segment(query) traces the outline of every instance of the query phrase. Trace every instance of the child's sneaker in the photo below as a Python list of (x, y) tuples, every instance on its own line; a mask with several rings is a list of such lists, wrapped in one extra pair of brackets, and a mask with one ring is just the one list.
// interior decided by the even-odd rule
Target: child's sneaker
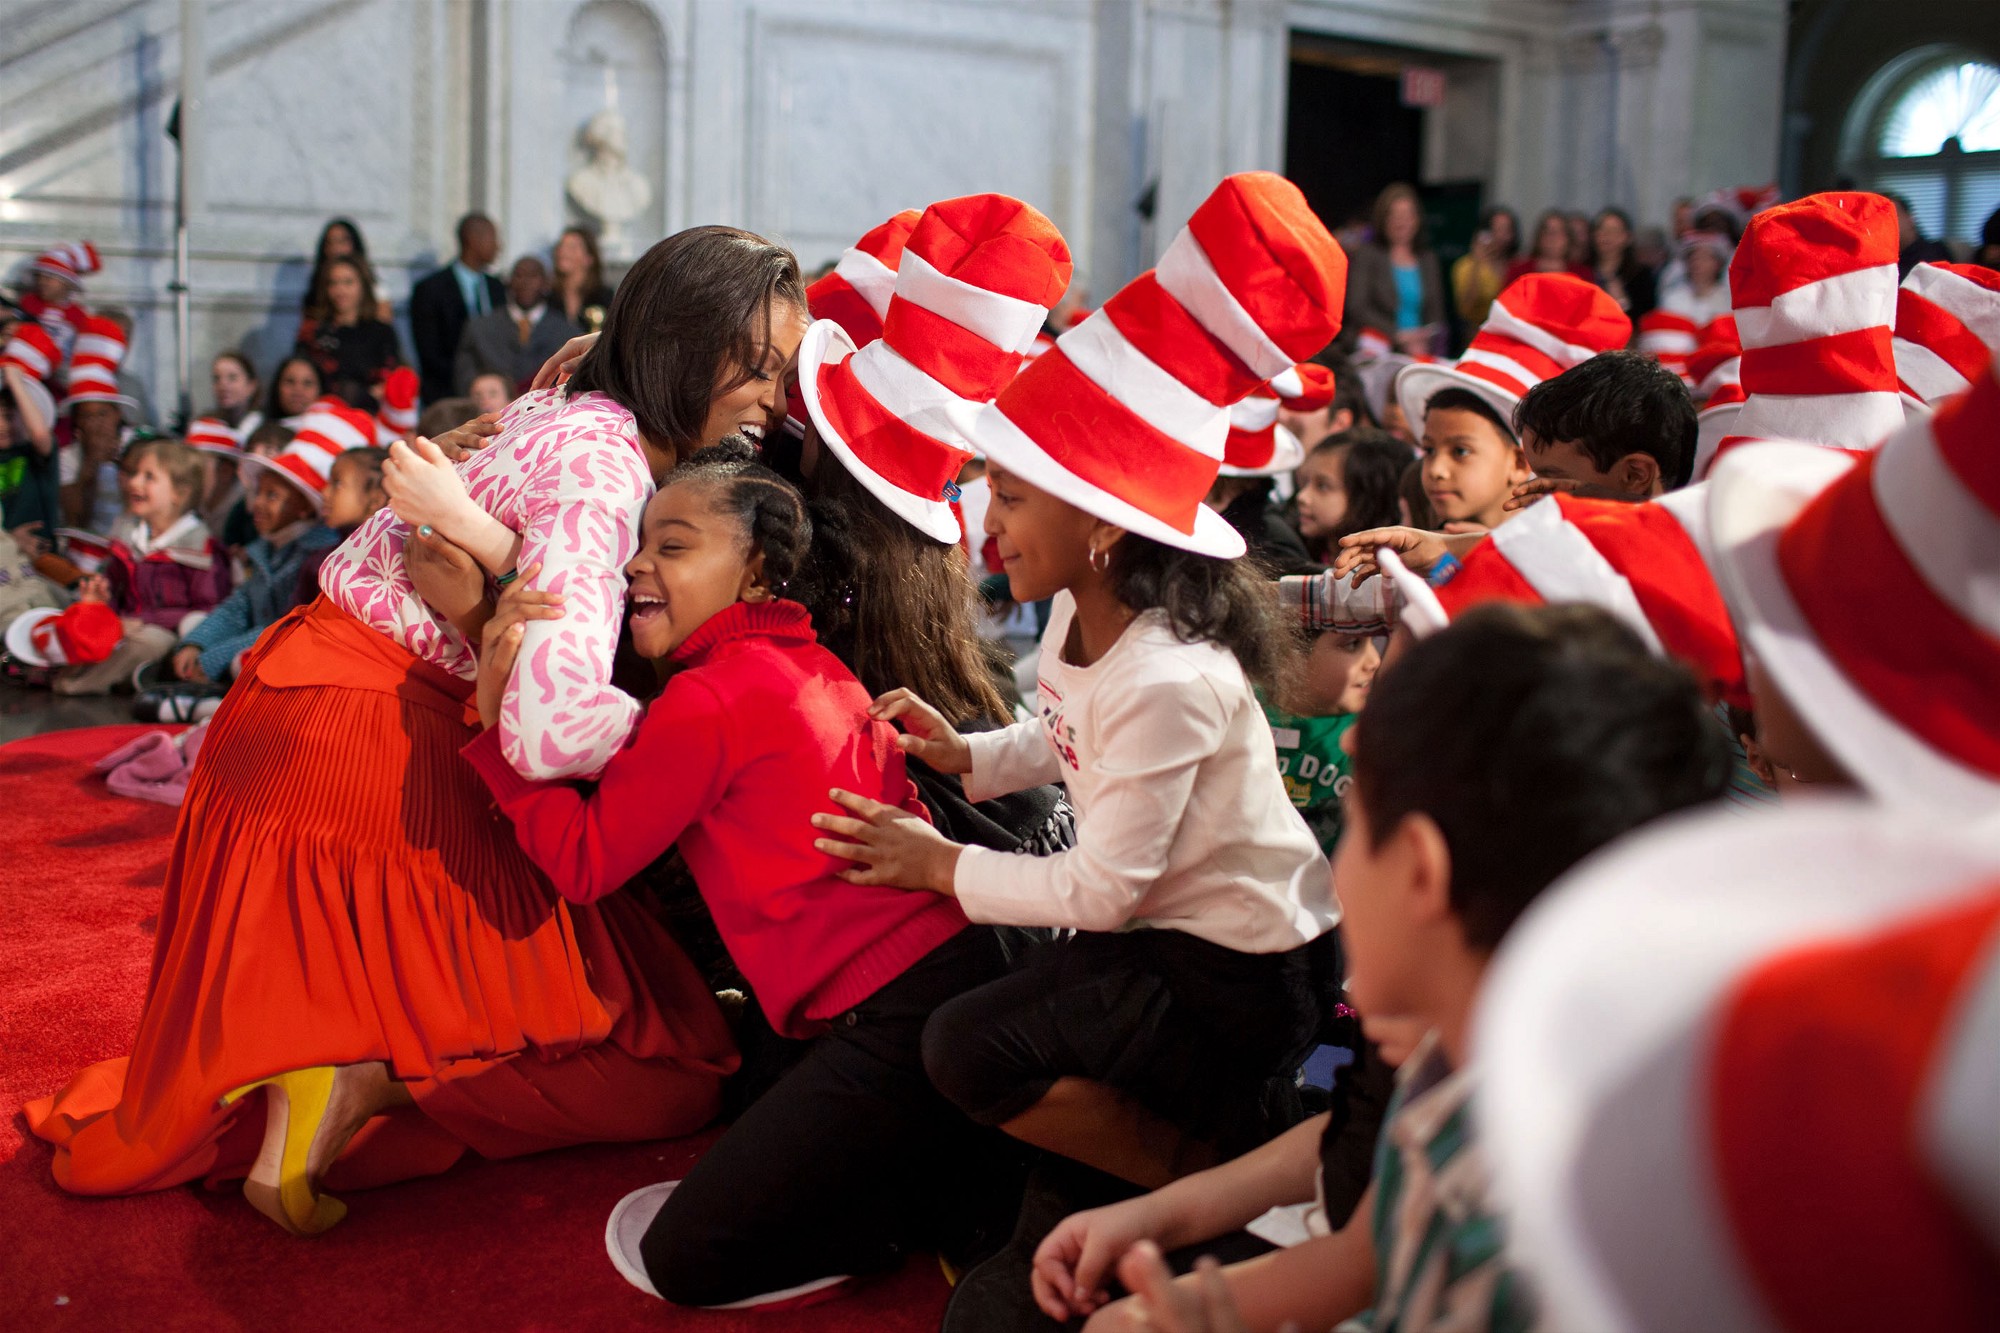
[[(641, 1188), (627, 1195), (615, 1206), (607, 1222), (606, 1244), (609, 1257), (620, 1274), (632, 1285), (656, 1298), (660, 1296), (645, 1268), (640, 1245), (662, 1207), (681, 1182), (667, 1181)], [(714, 1307), (718, 1309), (792, 1309), (817, 1304), (852, 1279), (846, 1276), (832, 1276)]]

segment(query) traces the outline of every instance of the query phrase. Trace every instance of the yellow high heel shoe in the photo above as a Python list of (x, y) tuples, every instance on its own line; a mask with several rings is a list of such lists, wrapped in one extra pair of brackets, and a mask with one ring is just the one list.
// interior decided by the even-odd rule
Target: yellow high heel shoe
[[(327, 1112), (337, 1070), (331, 1065), (285, 1072), (238, 1088), (221, 1098), (221, 1105), (232, 1106), (258, 1087), (266, 1087), (271, 1125), (280, 1125), (282, 1147), (276, 1183), (256, 1179), (256, 1169), (242, 1187), (247, 1201), (290, 1233), (303, 1236), (320, 1234), (339, 1222), (348, 1210), (336, 1198), (315, 1192), (306, 1170), (310, 1149)], [(273, 1130), (267, 1126), (265, 1146), (269, 1147)], [(257, 1166), (267, 1164), (262, 1153)]]

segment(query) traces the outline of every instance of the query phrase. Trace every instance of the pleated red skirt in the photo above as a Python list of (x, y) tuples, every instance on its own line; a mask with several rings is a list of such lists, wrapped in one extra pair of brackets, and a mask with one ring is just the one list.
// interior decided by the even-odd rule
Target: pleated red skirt
[(330, 1188), (351, 1188), (441, 1171), (468, 1147), (495, 1158), (590, 1141), (627, 1141), (689, 1134), (711, 1120), (736, 1053), (712, 994), (665, 930), (625, 893), (585, 906), (567, 903), (527, 859), (459, 749), (473, 736), (468, 684), (422, 661), (321, 598), (268, 631), (213, 721), (186, 793), (162, 905), (147, 997), (132, 1055), (84, 1069), (62, 1091), (25, 1107), (30, 1130), (57, 1146), (53, 1172), (62, 1187), (81, 1194), (131, 1193), (246, 1174), (262, 1136), (261, 1098), (219, 1111), (223, 1093), (285, 1069), (385, 1060), (410, 1086), (418, 1106), (370, 1123), (327, 1176)]

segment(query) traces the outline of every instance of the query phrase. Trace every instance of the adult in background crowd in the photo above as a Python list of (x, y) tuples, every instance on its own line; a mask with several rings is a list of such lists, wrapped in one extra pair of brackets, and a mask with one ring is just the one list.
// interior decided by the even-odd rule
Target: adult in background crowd
[(506, 379), (510, 395), (525, 387), (545, 360), (570, 339), (586, 330), (571, 322), (549, 298), (549, 275), (540, 258), (525, 254), (515, 262), (509, 278), (505, 307), (466, 321), (455, 359), (454, 382), (456, 393), (469, 396), (473, 381), (483, 374), (497, 374)]
[(321, 266), (319, 283), (310, 294), (293, 353), (312, 362), (326, 391), (357, 407), (373, 410), (372, 397), (389, 371), (403, 364), (400, 343), (393, 327), (373, 314), (368, 275), (363, 263), (348, 255), (329, 259)]
[(567, 320), (586, 333), (601, 330), (612, 296), (612, 289), (604, 279), (600, 254), (593, 234), (583, 227), (569, 227), (559, 236), (551, 255), (553, 273), (550, 295), (551, 302)]
[(1374, 206), (1372, 240), (1351, 250), (1343, 338), (1357, 338), (1365, 328), (1388, 334), (1398, 350), (1411, 355), (1429, 354), (1444, 315), (1442, 274), (1425, 235), (1420, 201), (1414, 187), (1400, 181), (1383, 189)]
[(1508, 271), (1520, 249), (1519, 221), (1512, 208), (1493, 204), (1484, 210), (1470, 251), (1454, 263), (1451, 272), (1452, 289), (1457, 312), (1469, 331), (1484, 323), (1493, 300), (1506, 283)]
[(480, 213), (470, 213), (461, 218), (457, 227), (458, 254), (452, 263), (414, 284), (409, 308), (412, 334), (421, 379), (421, 399), (426, 405), (452, 395), (455, 357), (464, 327), (470, 319), (500, 309), (507, 298), (504, 284), (484, 271), (496, 260), (500, 246), (498, 231), (491, 219)]
[(1942, 241), (1926, 237), (1907, 198), (1898, 194), (1885, 192), (1885, 196), (1894, 204), (1896, 211), (1899, 250), (1898, 261), (1899, 279), (1908, 276), (1912, 268), (1921, 263), (1949, 263), (1954, 257)]
[(1604, 208), (1591, 224), (1589, 278), (1609, 294), (1629, 316), (1636, 320), (1651, 312), (1658, 303), (1654, 272), (1638, 261), (1633, 252), (1633, 231), (1629, 217), (1619, 208)]
[(312, 294), (320, 290), (324, 269), (330, 260), (347, 258), (358, 264), (364, 277), (367, 293), (364, 304), (373, 318), (389, 324), (393, 318), (392, 305), (384, 296), (367, 251), (365, 240), (356, 223), (345, 217), (335, 217), (325, 224), (315, 248), (313, 269), (306, 290), (305, 306), (310, 306)]
[(1531, 273), (1568, 273), (1590, 281), (1591, 275), (1586, 267), (1573, 264), (1570, 259), (1570, 238), (1563, 214), (1558, 210), (1551, 209), (1543, 212), (1537, 220), (1529, 252), (1513, 262), (1506, 272), (1506, 286)]

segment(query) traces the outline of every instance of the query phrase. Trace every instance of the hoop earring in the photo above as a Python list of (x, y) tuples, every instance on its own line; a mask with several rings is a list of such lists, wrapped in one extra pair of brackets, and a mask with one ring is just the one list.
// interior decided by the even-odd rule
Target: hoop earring
[(1088, 548), (1088, 562), (1093, 571), (1100, 573), (1107, 572), (1109, 564), (1108, 551), (1097, 548), (1093, 545)]

